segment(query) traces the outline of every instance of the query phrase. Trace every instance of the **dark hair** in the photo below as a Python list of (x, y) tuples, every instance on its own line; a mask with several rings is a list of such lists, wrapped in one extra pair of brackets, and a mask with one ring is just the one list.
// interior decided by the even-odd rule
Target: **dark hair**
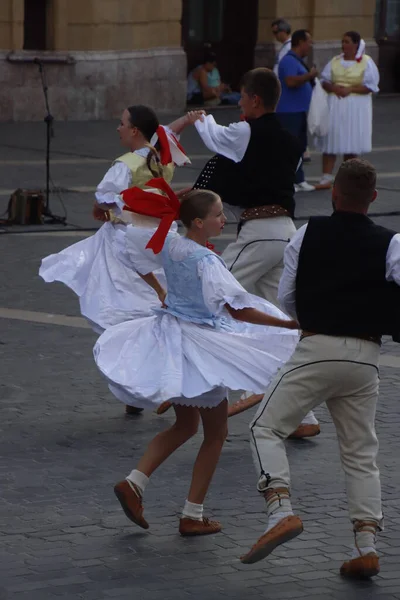
[(284, 32), (290, 35), (291, 31), (291, 27), (289, 23), (285, 20), (283, 19), (277, 19), (272, 22), (271, 27), (277, 27), (279, 33), (280, 32)]
[(142, 105), (134, 105), (127, 108), (129, 115), (129, 119), (132, 127), (137, 127), (149, 142), (156, 131), (159, 125), (158, 119), (154, 110), (149, 107)]
[(261, 99), (265, 108), (274, 110), (280, 98), (281, 88), (279, 80), (273, 71), (264, 67), (260, 67), (249, 71), (244, 75), (242, 80), (241, 85), (246, 94), (250, 96), (255, 95)]
[(307, 36), (311, 34), (308, 30), (304, 29), (301, 29), (297, 30), (292, 34), (291, 43), (292, 48), (297, 46), (303, 41), (307, 41)]
[(158, 141), (154, 147), (149, 144), (159, 125), (158, 119), (154, 110), (149, 107), (142, 105), (134, 105), (127, 108), (129, 115), (129, 119), (132, 126), (137, 128), (141, 132), (148, 142), (146, 145), (150, 151), (147, 157), (147, 166), (154, 177), (162, 177), (163, 171), (158, 151)]
[(372, 164), (365, 160), (357, 158), (353, 158), (343, 162), (340, 167), (336, 176), (334, 184), (341, 196), (349, 206), (366, 206), (370, 204), (376, 187), (376, 171)]
[(192, 222), (197, 218), (204, 219), (209, 213), (213, 205), (219, 198), (218, 194), (209, 190), (204, 190), (194, 189), (187, 193), (182, 200), (180, 210), (180, 219), (186, 228), (190, 228)]
[(215, 52), (209, 51), (204, 55), (204, 59), (203, 64), (210, 63), (216, 63), (217, 59)]
[(344, 32), (344, 36), (349, 37), (352, 41), (355, 44), (359, 45), (361, 40), (361, 34), (356, 31), (349, 31), (345, 33)]

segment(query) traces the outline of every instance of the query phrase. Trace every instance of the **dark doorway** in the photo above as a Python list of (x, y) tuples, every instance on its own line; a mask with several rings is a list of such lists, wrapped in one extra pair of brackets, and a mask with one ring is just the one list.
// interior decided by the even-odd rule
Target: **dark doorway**
[(238, 89), (241, 77), (245, 72), (253, 67), (254, 61), (254, 52), (257, 39), (258, 13), (258, 0), (247, 0), (244, 7), (243, 2), (238, 0), (183, 0), (182, 27), (182, 44), (186, 52), (188, 61), (188, 71), (201, 64), (206, 50), (211, 49), (216, 53), (218, 65), (223, 81), (231, 85), (234, 89)]
[(377, 0), (376, 6), (375, 25), (375, 36), (379, 49), (379, 68), (381, 77), (380, 86), (380, 90), (385, 93), (392, 92), (400, 92), (400, 0)]
[(23, 48), (26, 50), (46, 50), (47, 4), (47, 0), (24, 0), (24, 43)]

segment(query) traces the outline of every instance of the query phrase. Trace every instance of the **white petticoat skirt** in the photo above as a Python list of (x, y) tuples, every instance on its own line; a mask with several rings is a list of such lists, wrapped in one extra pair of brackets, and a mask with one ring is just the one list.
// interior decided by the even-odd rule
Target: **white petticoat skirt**
[[(124, 232), (126, 225), (114, 225), (108, 221), (94, 235), (42, 260), (39, 275), (47, 282), (62, 282), (79, 296), (81, 314), (85, 317), (94, 331), (100, 336), (107, 327), (132, 319), (136, 316), (153, 315), (152, 309), (161, 305), (156, 294), (131, 267), (124, 265), (114, 243), (117, 232)], [(109, 385), (110, 392), (121, 402), (137, 407), (136, 399), (126, 391), (115, 386)], [(159, 281), (165, 285), (164, 271), (160, 270), (155, 272)]]
[[(178, 318), (165, 311), (161, 311), (153, 316), (135, 319), (107, 329), (99, 338), (94, 348), (94, 355), (97, 366), (111, 384), (135, 397), (135, 406), (153, 409), (167, 399), (179, 404), (210, 408), (219, 404), (226, 396), (226, 390), (247, 390), (257, 393), (263, 393), (278, 370), (290, 357), (298, 340), (297, 332), (284, 329), (243, 324), (227, 316), (223, 329), (219, 329), (195, 324)], [(275, 308), (276, 316), (285, 316)], [(273, 314), (269, 303), (266, 312)]]
[[(39, 274), (46, 282), (62, 282), (77, 294), (79, 298), (81, 314), (86, 318), (93, 329), (99, 334), (108, 327), (128, 320), (134, 317), (152, 314), (152, 309), (161, 306), (157, 295), (132, 268), (122, 262), (114, 244), (117, 231), (125, 231), (125, 225), (117, 225), (107, 222), (92, 236), (64, 249), (60, 253), (51, 255), (43, 259)], [(164, 271), (160, 270), (155, 273), (160, 282), (165, 285)]]
[(329, 117), (329, 131), (328, 135), (321, 139), (317, 146), (323, 153), (330, 154), (354, 154), (359, 155), (371, 152), (372, 148), (372, 95), (353, 95), (343, 98), (339, 98), (334, 94), (328, 94), (328, 100), (330, 112)]

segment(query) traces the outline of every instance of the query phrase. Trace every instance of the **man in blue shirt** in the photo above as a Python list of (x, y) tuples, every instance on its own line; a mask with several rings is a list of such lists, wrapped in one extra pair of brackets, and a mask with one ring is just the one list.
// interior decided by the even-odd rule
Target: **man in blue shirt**
[[(304, 152), (307, 147), (307, 115), (310, 104), (312, 92), (312, 83), (318, 73), (314, 66), (310, 71), (302, 60), (309, 54), (312, 48), (312, 39), (310, 33), (306, 30), (298, 30), (293, 33), (291, 42), (292, 46), (290, 51), (283, 57), (279, 64), (278, 74), (282, 89), (281, 97), (276, 110), (277, 115), (283, 127), (298, 138), (301, 142)], [(305, 181), (304, 172), (302, 166), (298, 170), (296, 176), (295, 191), (312, 191), (316, 188)]]

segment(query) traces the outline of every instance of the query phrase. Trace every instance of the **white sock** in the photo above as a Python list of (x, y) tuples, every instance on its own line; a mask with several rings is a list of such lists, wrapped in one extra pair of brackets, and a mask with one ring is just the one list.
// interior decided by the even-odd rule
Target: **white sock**
[(277, 525), (278, 522), (285, 518), (289, 516), (293, 516), (293, 511), (287, 511), (283, 512), (277, 512), (272, 514), (268, 516), (268, 523), (264, 533), (268, 532), (270, 530)]
[(310, 411), (304, 418), (301, 423), (301, 424), (308, 425), (318, 425), (319, 423), (314, 414), (313, 411)]
[[(143, 496), (144, 492), (149, 481), (149, 478), (143, 473), (137, 470), (133, 470), (126, 478), (129, 483), (134, 485), (138, 490), (141, 496)], [(131, 486), (134, 491), (136, 491), (134, 487)]]
[(376, 553), (375, 545), (376, 541), (376, 532), (373, 528), (366, 526), (365, 528), (355, 533), (356, 543), (352, 553), (352, 558), (358, 558), (361, 554), (362, 556), (371, 553)]
[(267, 527), (265, 531), (266, 532), (273, 528), (278, 522), (287, 517), (293, 515), (289, 494), (288, 492), (278, 492), (271, 497), (267, 500), (266, 498), (267, 506), (268, 522)]
[(333, 181), (334, 177), (332, 174), (324, 173), (323, 174), (321, 179), (327, 181), (327, 182), (332, 181)]
[(203, 504), (192, 503), (185, 499), (185, 503), (182, 514), (182, 518), (187, 518), (195, 520), (202, 521), (203, 519)]

